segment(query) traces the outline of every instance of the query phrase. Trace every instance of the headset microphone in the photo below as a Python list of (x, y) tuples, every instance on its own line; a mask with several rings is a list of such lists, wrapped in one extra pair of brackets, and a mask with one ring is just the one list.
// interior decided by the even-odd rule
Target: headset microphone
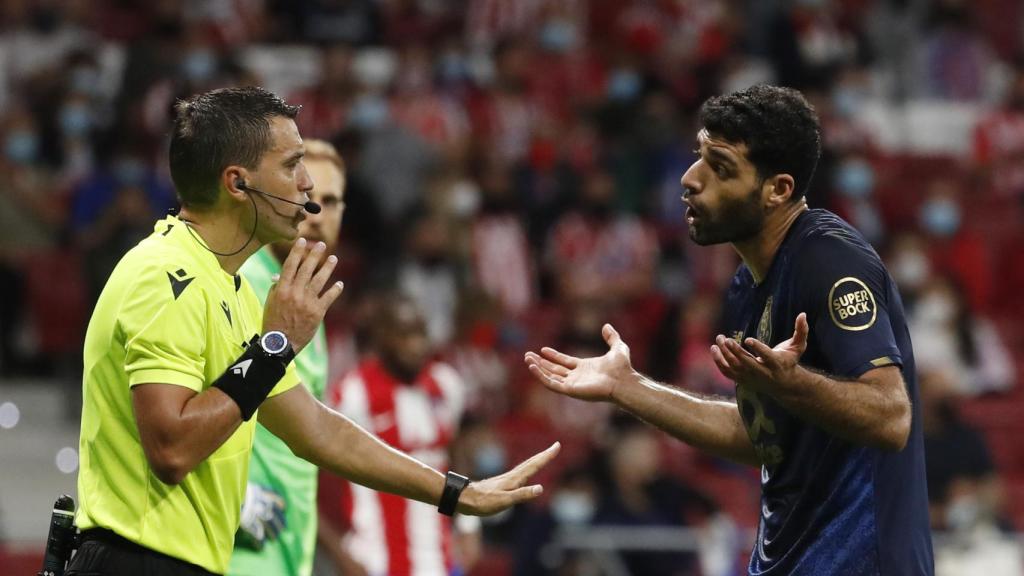
[(249, 192), (253, 192), (291, 204), (302, 207), (307, 212), (311, 214), (317, 214), (321, 212), (322, 208), (319, 204), (312, 201), (308, 201), (304, 203), (298, 203), (257, 189), (249, 186), (241, 179), (237, 179), (235, 183), (238, 188)]

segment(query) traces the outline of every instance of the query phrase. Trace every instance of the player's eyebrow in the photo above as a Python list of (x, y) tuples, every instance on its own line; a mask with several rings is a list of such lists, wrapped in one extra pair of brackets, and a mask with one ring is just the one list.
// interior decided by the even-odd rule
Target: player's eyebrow
[(727, 167), (735, 167), (736, 165), (730, 154), (727, 153), (712, 147), (709, 147), (705, 150), (708, 156)]

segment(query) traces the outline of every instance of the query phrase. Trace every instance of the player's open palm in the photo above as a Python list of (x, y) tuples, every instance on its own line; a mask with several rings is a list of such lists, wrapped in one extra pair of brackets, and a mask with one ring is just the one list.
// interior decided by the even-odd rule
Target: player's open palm
[(602, 330), (602, 335), (609, 346), (609, 351), (602, 356), (583, 359), (568, 355), (547, 347), (541, 349), (540, 354), (529, 352), (524, 357), (531, 374), (550, 390), (575, 398), (588, 401), (603, 401), (610, 400), (617, 384), (628, 378), (633, 372), (629, 348), (610, 324), (605, 324)]
[(788, 382), (807, 346), (809, 328), (805, 312), (797, 316), (792, 337), (772, 347), (754, 338), (745, 338), (744, 343), (750, 352), (733, 339), (720, 335), (716, 339), (716, 344), (712, 346), (712, 356), (721, 373), (736, 382), (770, 394), (781, 384)]

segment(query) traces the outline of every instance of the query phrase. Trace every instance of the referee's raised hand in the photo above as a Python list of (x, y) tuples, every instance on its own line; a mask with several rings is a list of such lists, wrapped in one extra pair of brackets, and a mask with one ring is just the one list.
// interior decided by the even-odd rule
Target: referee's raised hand
[(463, 514), (482, 516), (494, 514), (517, 504), (534, 499), (543, 493), (543, 488), (539, 484), (526, 485), (530, 477), (550, 462), (559, 453), (561, 446), (558, 441), (545, 450), (532, 456), (504, 474), (470, 483), (459, 498), (457, 510)]
[(282, 266), (281, 274), (269, 292), (265, 304), (263, 322), (263, 332), (278, 330), (287, 335), (296, 353), (302, 350), (314, 335), (327, 310), (342, 292), (343, 282), (332, 283), (325, 292), (324, 288), (337, 263), (337, 257), (333, 255), (323, 259), (326, 246), (322, 241), (309, 246), (305, 238), (299, 238), (294, 243)]

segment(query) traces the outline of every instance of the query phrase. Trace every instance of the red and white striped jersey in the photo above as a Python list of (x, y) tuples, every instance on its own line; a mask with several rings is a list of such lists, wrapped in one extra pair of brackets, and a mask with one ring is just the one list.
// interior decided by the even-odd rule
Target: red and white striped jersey
[[(434, 362), (425, 367), (413, 385), (401, 383), (388, 373), (377, 359), (369, 359), (329, 388), (328, 397), (333, 407), (390, 445), (439, 470), (447, 470), (447, 446), (454, 434), (464, 406), (464, 386), (456, 371), (446, 363)], [(450, 519), (438, 513), (435, 506), (372, 490), (356, 484), (347, 483), (340, 505), (350, 530), (345, 543), (348, 550), (373, 576), (439, 576), (451, 574), (453, 566)]]

